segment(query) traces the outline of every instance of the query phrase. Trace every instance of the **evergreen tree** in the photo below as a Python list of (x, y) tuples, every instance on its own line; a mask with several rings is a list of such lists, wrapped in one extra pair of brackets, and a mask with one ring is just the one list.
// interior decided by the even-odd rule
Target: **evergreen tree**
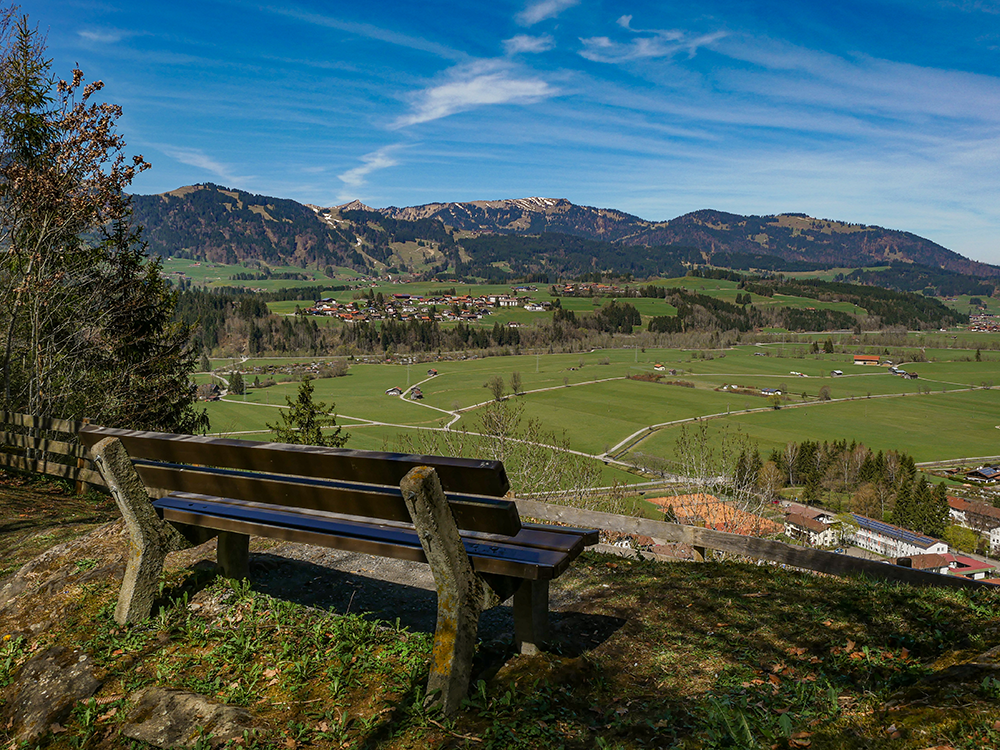
[(115, 128), (122, 109), (92, 100), (102, 83), (83, 84), (83, 72), (76, 68), (70, 81), (54, 81), (43, 41), (25, 16), (14, 20), (9, 9), (0, 31), (0, 408), (39, 416), (90, 417), (109, 426), (185, 431), (205, 429), (208, 418), (194, 411), (194, 391), (187, 379), (197, 361), (189, 344), (191, 327), (172, 322), (177, 299), (161, 276), (158, 262), (148, 262), (138, 228), (131, 227), (131, 198), (126, 190), (136, 174), (150, 166), (139, 155), (126, 160), (123, 140)]
[(937, 538), (943, 536), (949, 524), (949, 508), (946, 487), (942, 484), (937, 484), (929, 494), (924, 533)]
[(910, 528), (913, 520), (912, 496), (910, 483), (909, 479), (905, 479), (900, 485), (896, 493), (894, 505), (891, 513), (890, 520), (891, 523), (902, 528)]
[(245, 392), (245, 384), (241, 372), (235, 371), (230, 375), (229, 382), (229, 391), (236, 395), (243, 395)]
[[(306, 376), (302, 379), (296, 401), (286, 397), (288, 408), (280, 413), (281, 423), (273, 425), (268, 422), (267, 426), (275, 435), (276, 441), (286, 443), (335, 447), (343, 447), (349, 438), (348, 433), (343, 433), (335, 421), (334, 406), (312, 400), (313, 388), (310, 377)], [(334, 430), (324, 435), (323, 430), (335, 426)]]

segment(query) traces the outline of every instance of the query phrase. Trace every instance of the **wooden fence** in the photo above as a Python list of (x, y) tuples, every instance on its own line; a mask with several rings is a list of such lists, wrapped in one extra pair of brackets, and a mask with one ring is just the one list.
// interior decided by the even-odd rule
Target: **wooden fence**
[(0, 467), (9, 468), (57, 477), (75, 482), (77, 494), (83, 494), (93, 484), (103, 487), (104, 483), (99, 473), (92, 468), (85, 448), (79, 443), (77, 435), (84, 422), (38, 417), (8, 412), (0, 412)]
[[(976, 588), (993, 585), (956, 576), (942, 575), (845, 555), (704, 528), (575, 508), (519, 498), (516, 504), (521, 515), (542, 520), (633, 535), (647, 536), (663, 541), (689, 544), (694, 548), (696, 559), (704, 559), (705, 550), (714, 550), (837, 576), (861, 574), (876, 580), (903, 583), (911, 585), (959, 588)], [(89, 485), (106, 486), (100, 474), (93, 469), (85, 448), (78, 443), (77, 434), (85, 422), (40, 418), (0, 411), (0, 466), (58, 477), (76, 482), (78, 493), (85, 492)]]
[(860, 574), (876, 580), (901, 583), (912, 585), (957, 588), (996, 588), (993, 584), (970, 580), (963, 577), (933, 573), (865, 559), (753, 537), (749, 537), (700, 527), (677, 524), (643, 518), (623, 516), (521, 499), (516, 504), (521, 515), (547, 521), (600, 529), (626, 534), (646, 536), (663, 541), (689, 544), (695, 549), (696, 557), (704, 557), (704, 550), (710, 549), (773, 562), (835, 576), (856, 575)]

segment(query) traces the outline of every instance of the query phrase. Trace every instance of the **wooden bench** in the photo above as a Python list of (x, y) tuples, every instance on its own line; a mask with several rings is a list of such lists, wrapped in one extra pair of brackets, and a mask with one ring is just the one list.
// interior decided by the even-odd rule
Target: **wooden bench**
[(548, 634), (548, 586), (584, 548), (597, 542), (596, 530), (522, 523), (513, 500), (503, 498), (510, 486), (501, 462), (302, 446), (84, 426), (80, 433), (128, 524), (132, 544), (115, 618), (122, 624), (148, 618), (166, 553), (218, 536), (217, 560), (223, 575), (239, 578), (248, 575), (249, 537), (255, 535), (431, 564), (438, 595), (438, 612), (428, 697), (441, 702), (448, 713), (456, 709), (467, 692), (480, 612), (513, 597), (515, 643), (522, 653), (535, 653)]

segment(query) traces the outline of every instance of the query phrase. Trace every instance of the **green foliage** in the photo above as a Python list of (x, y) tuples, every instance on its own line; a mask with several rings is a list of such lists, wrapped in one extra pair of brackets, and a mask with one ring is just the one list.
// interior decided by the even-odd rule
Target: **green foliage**
[(130, 198), (127, 189), (134, 176), (150, 166), (139, 156), (126, 160), (124, 141), (115, 128), (121, 108), (92, 101), (104, 84), (83, 84), (83, 72), (76, 68), (70, 81), (54, 82), (42, 39), (24, 16), (0, 32), (0, 290), (0, 386), (0, 404), (5, 409), (43, 416), (90, 418), (110, 426), (187, 431), (207, 427), (207, 419), (193, 410), (194, 392), (187, 379), (193, 367), (189, 327), (171, 322), (175, 303), (157, 263), (147, 263), (139, 230), (132, 227)]
[[(342, 432), (341, 427), (337, 426), (334, 411), (335, 405), (328, 406), (323, 402), (312, 401), (313, 388), (310, 377), (306, 376), (301, 382), (297, 397), (294, 401), (286, 397), (288, 408), (280, 412), (281, 423), (274, 425), (267, 423), (267, 428), (274, 433), (276, 441), (286, 443), (312, 445), (331, 447), (344, 447), (350, 435)], [(323, 430), (335, 427), (332, 431), (324, 434)]]
[(246, 392), (245, 383), (242, 374), (238, 371), (233, 371), (229, 378), (229, 391), (236, 395), (242, 395)]

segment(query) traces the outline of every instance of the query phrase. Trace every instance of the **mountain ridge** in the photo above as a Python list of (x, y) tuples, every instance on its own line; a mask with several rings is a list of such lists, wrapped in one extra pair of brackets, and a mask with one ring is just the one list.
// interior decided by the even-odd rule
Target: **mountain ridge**
[[(616, 246), (618, 255), (631, 255), (643, 270), (650, 266), (643, 260), (663, 248), (683, 248), (684, 263), (711, 264), (713, 257), (778, 258), (786, 262), (849, 267), (911, 263), (962, 274), (1000, 278), (1000, 267), (969, 259), (925, 238), (906, 231), (812, 217), (797, 212), (749, 217), (706, 208), (664, 221), (650, 221), (616, 209), (577, 205), (564, 198), (532, 197), (509, 199), (430, 203), (417, 206), (373, 208), (358, 200), (328, 207), (257, 195), (208, 183), (180, 188), (158, 195), (133, 195), (134, 218), (144, 226), (151, 251), (161, 255), (187, 254), (194, 258), (229, 263), (251, 260), (294, 265), (343, 265), (361, 270), (385, 267), (418, 272), (476, 266), (473, 238), (496, 235), (540, 237), (549, 234), (566, 235)], [(534, 270), (565, 273), (576, 269), (545, 264), (540, 256)], [(503, 263), (503, 258), (492, 257), (491, 264)], [(533, 270), (522, 262), (522, 270)]]

